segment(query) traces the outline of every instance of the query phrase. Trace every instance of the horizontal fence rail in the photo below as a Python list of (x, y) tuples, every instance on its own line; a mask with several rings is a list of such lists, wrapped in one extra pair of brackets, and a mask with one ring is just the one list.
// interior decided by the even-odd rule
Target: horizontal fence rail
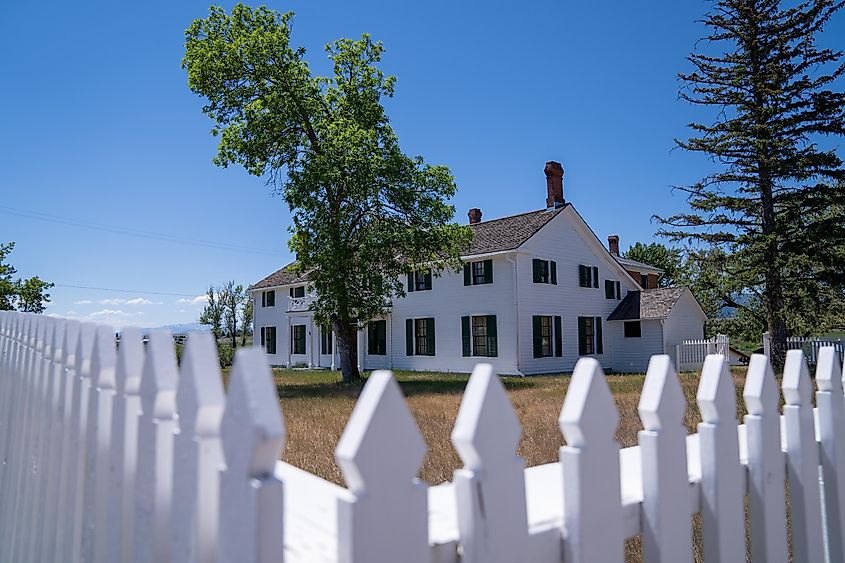
[[(621, 449), (614, 436), (620, 416), (600, 365), (591, 357), (578, 360), (558, 420), (565, 440), (558, 462), (528, 468), (516, 453), (522, 428), (503, 386), (488, 364), (477, 365), (465, 390), (451, 439), (463, 463), (451, 482), (431, 487), (416, 478), (427, 448), (391, 372), (377, 371), (368, 378), (335, 452), (348, 488), (340, 487), (279, 460), (287, 437), (275, 383), (261, 350), (241, 350), (224, 391), (212, 335), (191, 334), (178, 367), (171, 335), (155, 332), (144, 345), (140, 331), (124, 329), (118, 350), (110, 328), (31, 314), (1, 312), (0, 317), (0, 561), (71, 562), (338, 562), (357, 563), (430, 562), (623, 562), (625, 539), (641, 536), (644, 562), (692, 562), (692, 516), (700, 513), (705, 561), (745, 561), (747, 548), (754, 562), (845, 562), (845, 401), (839, 357), (833, 347), (819, 348), (814, 385), (802, 350), (789, 350), (781, 386), (763, 354), (751, 357), (742, 396), (748, 411), (741, 425), (736, 418), (736, 390), (724, 353), (705, 356), (696, 399), (703, 420), (691, 436), (683, 425), (687, 405), (670, 357), (652, 356), (638, 407), (643, 426), (637, 446)], [(750, 545), (746, 546), (745, 502), (747, 501)], [(787, 505), (791, 527), (791, 555), (788, 551)]]

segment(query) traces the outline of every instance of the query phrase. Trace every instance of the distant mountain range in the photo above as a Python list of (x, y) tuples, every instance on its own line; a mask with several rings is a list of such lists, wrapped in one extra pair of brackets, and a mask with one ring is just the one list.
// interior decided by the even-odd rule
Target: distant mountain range
[(143, 328), (142, 331), (143, 335), (147, 335), (152, 332), (162, 330), (166, 330), (170, 332), (174, 335), (185, 335), (192, 332), (210, 332), (211, 328), (210, 325), (208, 325), (197, 323), (186, 323), (184, 324), (177, 324), (155, 327)]

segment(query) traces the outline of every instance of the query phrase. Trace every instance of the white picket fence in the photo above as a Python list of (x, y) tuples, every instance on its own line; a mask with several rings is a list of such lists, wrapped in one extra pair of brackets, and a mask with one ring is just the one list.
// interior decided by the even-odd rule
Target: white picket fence
[[(816, 366), (820, 349), (826, 347), (832, 347), (836, 350), (841, 364), (845, 359), (845, 338), (832, 339), (827, 337), (827, 339), (815, 337), (787, 337), (787, 350), (803, 350), (807, 361), (810, 366)], [(768, 355), (771, 347), (770, 337), (768, 332), (763, 332), (763, 344), (764, 354)]]
[(713, 354), (721, 354), (727, 359), (729, 355), (730, 348), (728, 335), (718, 335), (711, 339), (695, 339), (685, 340), (680, 344), (676, 345), (675, 365), (679, 371), (687, 371), (699, 369), (703, 366), (708, 355)]
[(153, 334), (145, 348), (139, 332), (127, 329), (116, 352), (112, 331), (105, 327), (21, 313), (0, 314), (0, 562), (306, 562), (388, 563), (623, 562), (625, 538), (642, 535), (645, 562), (677, 563), (692, 562), (691, 515), (701, 512), (705, 562), (745, 561), (744, 497), (748, 499), (752, 561), (787, 562), (785, 483), (789, 484), (793, 558), (795, 562), (845, 561), (845, 407), (840, 364), (832, 347), (820, 349), (816, 376), (816, 410), (812, 402), (813, 385), (801, 350), (789, 351), (783, 381), (785, 404), (781, 415), (777, 382), (764, 355), (751, 358), (743, 395), (749, 414), (737, 425), (735, 386), (723, 354), (711, 354), (705, 360), (696, 399), (703, 419), (692, 436), (684, 428), (685, 397), (668, 355), (651, 358), (638, 408), (643, 425), (638, 446), (621, 449), (614, 436), (619, 414), (599, 364), (592, 358), (579, 359), (558, 419), (566, 442), (558, 462), (527, 468), (516, 453), (521, 430), (504, 388), (487, 364), (477, 365), (465, 391), (451, 439), (464, 464), (450, 483), (430, 487), (416, 478), (426, 446), (390, 372), (382, 371), (370, 375), (335, 452), (348, 490), (280, 461), (286, 435), (274, 381), (261, 350), (240, 350), (225, 393), (210, 335), (190, 335), (179, 369), (169, 334)]

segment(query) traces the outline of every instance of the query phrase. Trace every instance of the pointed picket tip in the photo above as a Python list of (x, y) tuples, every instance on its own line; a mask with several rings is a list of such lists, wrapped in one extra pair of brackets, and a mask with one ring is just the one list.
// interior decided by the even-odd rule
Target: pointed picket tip
[(783, 376), (782, 388), (786, 404), (791, 405), (798, 405), (811, 406), (813, 387), (808, 368), (803, 351), (799, 349), (787, 350)]
[(95, 332), (91, 363), (91, 369), (92, 385), (105, 390), (113, 390), (115, 386), (116, 354), (113, 330), (109, 327), (100, 325), (96, 328)]
[(831, 346), (824, 346), (819, 348), (816, 371), (816, 379), (819, 390), (824, 391), (829, 391), (842, 393), (842, 373), (838, 355), (835, 348)]
[(221, 436), (227, 468), (236, 475), (259, 477), (272, 473), (284, 447), (286, 433), (274, 380), (263, 350), (243, 348), (237, 351), (230, 380), (225, 409), (221, 424)]
[(62, 347), (62, 363), (66, 369), (74, 369), (76, 362), (76, 355), (80, 329), (80, 324), (78, 321), (68, 320), (65, 327), (65, 332)]
[(683, 424), (686, 407), (686, 400), (671, 359), (668, 355), (653, 355), (650, 360), (638, 408), (639, 414), (645, 430), (659, 430), (665, 426)]
[(748, 413), (752, 415), (777, 414), (780, 401), (778, 386), (771, 366), (766, 356), (761, 354), (752, 354), (749, 364), (743, 394)]
[(708, 423), (718, 423), (723, 420), (736, 422), (736, 389), (725, 358), (722, 354), (708, 354), (703, 365), (701, 378), (696, 398), (703, 422)]
[(599, 363), (596, 359), (585, 357), (579, 359), (575, 367), (559, 418), (559, 426), (569, 446), (582, 447), (594, 440), (598, 442), (609, 441), (614, 437), (619, 421), (619, 415), (611, 392)]
[(496, 464), (500, 458), (511, 458), (515, 455), (521, 435), (521, 428), (519, 420), (501, 382), (490, 364), (483, 363), (475, 366), (464, 393), (451, 437), (452, 443), (467, 469), (479, 469), (485, 465)]
[(143, 335), (140, 328), (132, 327), (126, 327), (121, 330), (120, 340), (117, 354), (115, 378), (117, 392), (136, 396), (139, 392), (141, 380), (145, 362), (144, 353)]
[(44, 326), (42, 338), (41, 349), (44, 359), (48, 360), (52, 359), (52, 352), (55, 324), (54, 319), (48, 317), (43, 324)]
[(77, 377), (88, 378), (90, 374), (90, 364), (93, 351), (94, 337), (97, 326), (96, 324), (83, 322), (80, 325), (79, 335), (77, 343), (75, 359), (75, 371)]
[(215, 340), (211, 333), (194, 332), (189, 335), (182, 355), (180, 375), (177, 391), (177, 406), (180, 418), (180, 432), (201, 435), (218, 435), (225, 401), (225, 397)]
[(35, 320), (35, 350), (38, 352), (43, 352), (46, 338), (47, 325), (46, 318), (40, 317)]
[(366, 490), (368, 482), (376, 487), (379, 481), (408, 482), (416, 476), (426, 452), (425, 442), (405, 402), (400, 389), (390, 371), (380, 370), (372, 373), (365, 384), (335, 451), (335, 458), (349, 488), (354, 492)]
[(146, 356), (139, 389), (143, 413), (152, 417), (165, 419), (174, 417), (175, 411), (175, 391), (177, 383), (177, 364), (173, 340), (169, 331), (163, 330), (149, 333), (146, 351)]

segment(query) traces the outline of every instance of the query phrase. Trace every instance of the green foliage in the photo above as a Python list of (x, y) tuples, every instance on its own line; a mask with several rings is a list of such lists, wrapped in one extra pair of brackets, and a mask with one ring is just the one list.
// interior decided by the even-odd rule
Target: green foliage
[(219, 339), (222, 334), (223, 317), (225, 309), (219, 295), (219, 291), (215, 289), (213, 285), (210, 285), (206, 293), (207, 297), (207, 301), (198, 319), (198, 323), (209, 325), (215, 338)]
[(241, 311), (241, 317), (242, 339), (241, 346), (246, 346), (247, 336), (252, 332), (252, 328), (254, 308), (254, 301), (248, 293), (245, 294)]
[(305, 49), (290, 45), (292, 13), (281, 14), (264, 7), (253, 9), (238, 3), (229, 15), (220, 7), (211, 7), (209, 17), (196, 20), (186, 31), (186, 53), (182, 65), (187, 71), (189, 88), (209, 101), (202, 110), (216, 122), (212, 133), (220, 138), (215, 163), (220, 166), (239, 164), (252, 174), (269, 176), (294, 214), (290, 248), (296, 253), (299, 272), (306, 272), (318, 296), (312, 308), (317, 323), (331, 322), (338, 335), (345, 380), (358, 377), (353, 325), (382, 314), (391, 297), (405, 295), (400, 275), (423, 264), (437, 272), (460, 266), (460, 251), (470, 243), (470, 228), (453, 224), (454, 208), (447, 203), (457, 189), (449, 168), (426, 164), (422, 158), (405, 156), (382, 105), (384, 98), (393, 97), (395, 80), (377, 68), (385, 48), (365, 34), (359, 40), (338, 39), (325, 47), (334, 68), (331, 77), (314, 76), (304, 58)]
[(227, 342), (218, 342), (218, 355), (221, 367), (226, 368), (233, 366), (234, 356), (235, 352), (233, 347), (230, 342), (226, 341)]
[[(207, 302), (197, 321), (211, 326), (212, 332), (218, 340), (225, 335), (231, 339), (231, 345), (233, 349), (237, 347), (238, 321), (248, 318), (251, 324), (252, 312), (252, 300), (244, 286), (231, 281), (216, 289), (212, 283), (206, 292)], [(248, 323), (243, 323), (241, 331), (245, 342)]]
[(14, 267), (4, 262), (14, 248), (15, 242), (0, 244), (0, 310), (18, 310), (23, 312), (44, 313), (46, 303), (51, 301), (48, 290), (54, 287), (53, 283), (43, 281), (36, 276), (28, 279), (19, 278), (14, 280), (14, 275), (17, 271)]
[(237, 329), (240, 313), (249, 297), (242, 285), (237, 284), (233, 281), (229, 281), (219, 290), (218, 299), (223, 308), (223, 325), (225, 328), (225, 332), (231, 339), (233, 349), (237, 347), (237, 342), (236, 338), (238, 333)]
[[(712, 33), (701, 44), (706, 50), (689, 56), (693, 72), (679, 74), (685, 85), (679, 97), (695, 105), (715, 108), (713, 123), (690, 123), (694, 136), (677, 144), (684, 149), (705, 154), (719, 167), (691, 186), (677, 188), (687, 193), (690, 212), (665, 218), (660, 232), (674, 240), (694, 241), (706, 250), (718, 249), (719, 274), (727, 278), (728, 296), (739, 290), (761, 303), (773, 344), (773, 359), (777, 367), (782, 365), (791, 307), (806, 306), (819, 296), (841, 296), (845, 278), (845, 262), (837, 259), (845, 242), (845, 191), (842, 161), (833, 149), (823, 149), (818, 143), (820, 137), (845, 135), (845, 94), (830, 89), (845, 70), (839, 62), (842, 52), (817, 47), (814, 39), (843, 4), (832, 0), (803, 1), (787, 8), (777, 0), (719, 0), (703, 22)], [(753, 307), (737, 304), (756, 318)]]
[(646, 244), (637, 242), (623, 253), (623, 257), (648, 264), (664, 270), (664, 273), (659, 282), (659, 287), (666, 287), (678, 284), (681, 275), (682, 265), (682, 255), (680, 250), (676, 248), (671, 248), (659, 243), (654, 243)]

